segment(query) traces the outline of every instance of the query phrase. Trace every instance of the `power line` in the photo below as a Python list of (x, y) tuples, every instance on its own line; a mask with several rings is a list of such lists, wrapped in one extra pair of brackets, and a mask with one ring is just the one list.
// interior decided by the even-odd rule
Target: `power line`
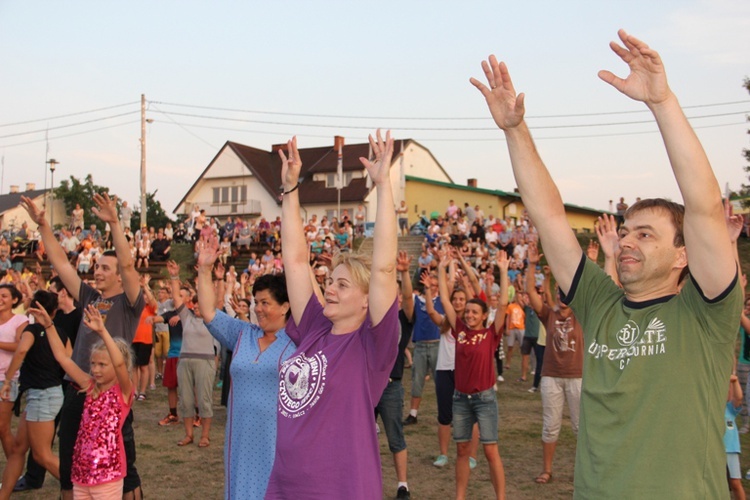
[[(247, 119), (239, 118), (221, 117), (178, 112), (171, 115), (210, 120), (285, 126), (319, 128), (325, 128), (365, 130), (372, 130), (379, 127), (372, 125), (346, 125), (310, 124)], [(538, 130), (545, 129), (562, 129), (596, 127), (628, 125), (645, 124), (652, 124), (654, 119), (620, 122), (613, 122), (582, 124), (553, 125), (535, 126), (529, 128)], [(409, 131), (493, 131), (498, 129), (495, 125), (491, 127), (396, 127), (400, 130)], [(740, 111), (738, 112), (724, 113), (687, 117), (691, 120), (739, 115), (746, 115), (749, 111)], [(156, 112), (165, 113), (160, 111)]]
[(0, 137), (0, 139), (25, 135), (29, 135), (31, 134), (72, 127), (106, 120), (134, 114), (139, 113), (139, 111), (135, 111), (122, 113), (105, 117), (88, 120), (80, 122), (52, 127), (31, 131), (9, 134)]
[[(180, 123), (173, 121), (172, 124), (177, 125), (183, 128), (188, 127), (246, 133), (270, 135), (278, 136), (287, 138), (295, 135), (299, 137), (314, 138), (331, 139), (331, 135), (325, 135), (309, 134), (289, 132), (272, 132), (265, 130), (240, 129), (228, 127), (222, 127), (206, 125)], [(567, 135), (566, 136), (536, 137), (533, 139), (538, 140), (579, 139), (591, 138), (653, 134), (658, 133), (658, 130), (630, 132), (619, 132), (603, 134)], [(417, 140), (424, 142), (505, 142), (504, 137), (486, 138), (478, 138), (474, 137), (460, 138), (428, 138), (422, 137)], [(693, 126), (693, 130), (745, 125), (745, 121), (740, 122), (699, 126)], [(358, 139), (366, 142), (366, 137), (352, 137), (348, 139)]]
[[(314, 114), (252, 110), (195, 105), (157, 101), (149, 101), (155, 103), (171, 106), (220, 111), (281, 116), (296, 116), (312, 118), (362, 119), (390, 120), (439, 121), (480, 120), (492, 119), (488, 116), (478, 117), (417, 117), (373, 116), (337, 115), (325, 114)], [(639, 110), (599, 112), (571, 114), (527, 116), (526, 119), (541, 119), (620, 115), (644, 113), (648, 113), (649, 109)], [(694, 109), (750, 103), (748, 100), (683, 106), (682, 109)]]
[(38, 122), (70, 117), (112, 109), (130, 105), (137, 104), (137, 101), (115, 105), (90, 110), (43, 118), (12, 123), (0, 124), (0, 128), (4, 127), (22, 125)]
[(156, 103), (151, 102), (150, 104), (154, 104), (154, 108), (168, 118), (172, 123), (181, 127), (184, 131), (206, 144), (213, 149), (217, 149), (215, 146), (206, 140), (189, 130), (184, 126), (172, 118), (169, 114), (165, 112), (160, 110), (155, 104)]
[(94, 129), (83, 131), (47, 138), (28, 141), (18, 143), (14, 143), (5, 145), (1, 145), (0, 148), (5, 148), (24, 145), (31, 144), (64, 138), (92, 133), (97, 132), (103, 130), (134, 124), (140, 122), (140, 120), (131, 121), (102, 127)]

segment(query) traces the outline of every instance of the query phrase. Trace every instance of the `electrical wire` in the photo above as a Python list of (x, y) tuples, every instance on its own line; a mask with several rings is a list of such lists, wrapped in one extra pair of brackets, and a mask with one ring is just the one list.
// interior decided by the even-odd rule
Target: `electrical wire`
[(122, 113), (94, 119), (68, 124), (31, 131), (17, 133), (0, 136), (1, 139), (26, 135), (54, 130), (67, 128), (106, 120), (139, 113), (141, 111), (137, 110), (135, 111)]
[(131, 102), (105, 107), (89, 110), (44, 118), (4, 124), (0, 124), (0, 128), (11, 126), (23, 125), (33, 123), (52, 120), (96, 112), (118, 108), (139, 103), (139, 101)]
[[(232, 108), (215, 107), (158, 101), (149, 101), (156, 103), (170, 106), (209, 110), (256, 114), (261, 114), (281, 116), (296, 116), (312, 118), (362, 119), (392, 120), (437, 121), (482, 120), (486, 120), (490, 117), (412, 117), (380, 116), (364, 116), (298, 113), (254, 110), (247, 110)], [(526, 119), (540, 119), (563, 118), (617, 115), (648, 113), (649, 109), (641, 109), (639, 110), (599, 112), (571, 114), (527, 116)], [(750, 103), (748, 100), (738, 101), (682, 106), (683, 109), (693, 109), (741, 104), (746, 104)]]
[[(189, 113), (171, 113), (171, 115), (210, 120), (285, 126), (319, 128), (326, 128), (364, 130), (372, 130), (379, 127), (373, 125), (347, 125), (307, 124), (245, 119), (241, 118), (219, 117)], [(550, 125), (534, 126), (529, 128), (539, 130), (546, 129), (559, 129), (582, 128), (626, 125), (649, 124), (653, 123), (653, 119), (635, 121), (582, 124)], [(396, 127), (400, 130), (409, 131), (470, 131), (474, 132), (479, 131), (492, 131), (497, 130), (497, 126), (491, 127)], [(689, 120), (694, 120), (727, 116), (744, 115), (750, 112), (750, 111), (738, 111), (740, 112), (724, 113), (688, 117)]]
[(0, 148), (7, 148), (11, 147), (24, 145), (37, 143), (75, 136), (87, 134), (97, 132), (103, 130), (139, 123), (141, 120), (134, 120), (132, 121), (101, 127), (94, 129), (83, 131), (41, 139), (34, 140), (4, 145), (0, 145)]

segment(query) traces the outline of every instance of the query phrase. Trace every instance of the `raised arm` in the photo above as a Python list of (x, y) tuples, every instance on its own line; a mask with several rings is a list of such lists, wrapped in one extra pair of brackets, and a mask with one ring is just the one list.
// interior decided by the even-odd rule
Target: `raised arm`
[(287, 143), (288, 157), (282, 149), (278, 149), (282, 167), (281, 175), (283, 192), (282, 197), (282, 214), (283, 222), (281, 230), (281, 236), (284, 246), (282, 254), (291, 312), (295, 322), (299, 323), (308, 301), (313, 293), (312, 285), (309, 279), (309, 262), (307, 258), (307, 245), (300, 213), (299, 190), (299, 177), (302, 165), (301, 159), (297, 147), (297, 141), (295, 137)]
[(604, 270), (618, 286), (621, 286), (617, 273), (616, 267), (615, 254), (619, 246), (619, 240), (616, 221), (614, 216), (603, 214), (598, 219), (595, 229), (604, 257)]
[(84, 312), (83, 320), (84, 324), (98, 335), (104, 343), (110, 356), (123, 397), (125, 401), (129, 401), (132, 391), (132, 384), (129, 370), (122, 353), (120, 349), (104, 325), (104, 321), (98, 309), (92, 305), (88, 305)]
[(434, 306), (431, 285), (432, 277), (427, 273), (423, 273), (421, 277), (421, 282), (424, 288), (425, 302), (426, 311), (431, 320), (439, 327), (443, 327), (445, 323), (445, 316), (439, 313)]
[(402, 309), (409, 322), (413, 321), (414, 311), (414, 299), (412, 282), (409, 270), (411, 259), (405, 251), (399, 251), (397, 258), (397, 270), (401, 276)]
[(481, 287), (478, 279), (473, 269), (459, 252), (458, 261), (464, 271), (469, 283), (471, 289), (473, 293), (472, 297), (479, 297), (481, 294)]
[(498, 307), (494, 321), (494, 330), (497, 335), (501, 330), (505, 320), (508, 303), (509, 278), (508, 274), (509, 260), (507, 253), (503, 250), (498, 251), (496, 259), (500, 274), (500, 294), (498, 300)]
[(44, 210), (39, 208), (31, 199), (22, 195), (20, 205), (26, 210), (30, 217), (37, 225), (50, 263), (57, 272), (66, 288), (73, 297), (78, 299), (80, 295), (80, 290), (81, 280), (76, 270), (69, 261), (65, 251), (55, 237), (52, 229), (46, 219)]
[[(203, 319), (205, 323), (211, 322), (215, 318), (217, 296), (214, 290), (212, 279), (213, 268), (218, 256), (218, 241), (214, 235), (209, 239), (209, 243), (202, 248), (199, 253), (197, 262), (198, 276), (197, 288), (198, 304)], [(174, 306), (177, 307), (176, 301)]]
[(438, 266), (438, 276), (439, 296), (445, 312), (445, 318), (450, 326), (455, 330), (456, 322), (456, 313), (450, 300), (450, 292), (448, 288), (447, 269), (450, 261), (450, 257), (444, 256), (441, 260)]
[(560, 193), (538, 153), (524, 118), (524, 94), (517, 95), (505, 63), (499, 63), (494, 55), (489, 57), (489, 61), (482, 61), (482, 67), (490, 87), (486, 86), (474, 78), (470, 80), (485, 98), (492, 116), (499, 128), (504, 131), (507, 143), (514, 175), (525, 206), (536, 226), (540, 237), (544, 241), (555, 241), (554, 247), (546, 256), (564, 291), (568, 291), (581, 258), (582, 250), (569, 225)]
[(529, 298), (529, 302), (533, 310), (539, 315), (541, 313), (543, 306), (543, 301), (536, 289), (534, 276), (532, 271), (538, 265), (540, 258), (537, 245), (535, 242), (529, 244), (527, 253), (528, 265), (526, 275), (526, 288)]
[[(179, 273), (180, 273), (180, 266), (173, 260), (167, 261), (167, 269), (170, 276), (170, 282), (173, 305), (175, 310), (179, 309), (183, 304), (182, 298), (180, 294), (180, 289), (181, 285)], [(201, 279), (200, 274), (197, 279)]]
[(105, 192), (101, 194), (94, 194), (94, 201), (96, 206), (92, 208), (93, 213), (104, 222), (110, 224), (110, 232), (117, 259), (124, 292), (128, 298), (128, 302), (132, 305), (137, 301), (140, 290), (139, 275), (135, 268), (128, 241), (121, 226), (117, 211), (116, 201), (118, 200), (116, 196), (110, 198), (109, 194)]
[(28, 312), (34, 316), (37, 323), (41, 324), (45, 330), (49, 344), (55, 358), (63, 369), (73, 380), (79, 387), (87, 388), (91, 379), (90, 375), (82, 370), (70, 357), (70, 353), (63, 344), (54, 324), (46, 311), (41, 305), (35, 303), (33, 307), (29, 308)]
[(396, 282), (397, 228), (390, 174), (394, 144), (389, 130), (384, 140), (379, 129), (374, 137), (369, 135), (369, 140), (375, 160), (371, 162), (368, 158), (360, 158), (361, 163), (365, 166), (377, 192), (376, 221), (374, 232), (370, 286), (368, 299), (370, 319), (373, 325), (377, 325), (392, 305), (396, 297), (397, 291)]
[[(723, 222), (724, 216), (719, 185), (703, 148), (668, 84), (664, 66), (658, 53), (636, 38), (621, 30), (617, 33), (624, 47), (614, 42), (610, 43), (611, 48), (629, 67), (630, 73), (624, 80), (607, 71), (599, 71), (599, 77), (630, 98), (644, 102), (653, 114), (659, 127), (676, 180), (682, 194), (685, 207), (684, 234), (690, 272), (708, 299), (715, 298), (727, 288), (737, 273), (726, 226)], [(552, 272), (558, 277), (555, 267)]]

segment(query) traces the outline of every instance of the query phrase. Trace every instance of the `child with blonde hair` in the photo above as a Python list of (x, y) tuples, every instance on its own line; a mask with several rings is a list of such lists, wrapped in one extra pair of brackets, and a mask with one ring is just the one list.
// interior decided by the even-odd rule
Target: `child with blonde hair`
[(123, 481), (126, 474), (126, 459), (123, 441), (122, 428), (133, 401), (133, 394), (130, 370), (133, 362), (130, 347), (122, 338), (113, 339), (105, 326), (100, 312), (90, 304), (84, 311), (83, 323), (102, 339), (92, 347), (90, 359), (90, 373), (84, 372), (69, 356), (48, 314), (38, 303), (30, 310), (45, 328), (55, 357), (61, 366), (86, 395), (83, 413), (74, 448), (71, 478), (74, 485), (73, 494), (74, 499), (118, 499), (122, 497)]

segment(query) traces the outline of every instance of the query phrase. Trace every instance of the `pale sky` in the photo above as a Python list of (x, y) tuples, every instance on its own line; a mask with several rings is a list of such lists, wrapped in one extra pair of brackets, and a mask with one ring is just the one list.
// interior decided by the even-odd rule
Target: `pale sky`
[(0, 0), (0, 155), (4, 160), (2, 192), (7, 193), (11, 184), (50, 184), (46, 159), (60, 161), (54, 181), (93, 174), (94, 180), (136, 205), (139, 197), (139, 99), (143, 92), (149, 102), (147, 145), (148, 185), (169, 213), (228, 139), (264, 150), (297, 134), (301, 147), (333, 145), (333, 135), (343, 135), (349, 144), (366, 141), (366, 134), (376, 127), (391, 128), (397, 139), (413, 138), (430, 150), (457, 184), (475, 176), (482, 188), (512, 190), (515, 186), (502, 133), (495, 129), (482, 97), (468, 82), (470, 76), (483, 77), (479, 62), (493, 52), (508, 63), (517, 91), (526, 93), (527, 117), (541, 154), (567, 202), (606, 210), (610, 199), (660, 196), (681, 200), (653, 119), (642, 103), (633, 102), (597, 78), (600, 68), (624, 77), (628, 69), (607, 47), (620, 27), (641, 38), (662, 55), (671, 84), (708, 153), (720, 185), (738, 189), (746, 179), (741, 149), (749, 147), (750, 96), (741, 85), (750, 72), (750, 4), (747, 0), (602, 2), (598, 1), (459, 2), (425, 1), (406, 2), (302, 1), (263, 2), (133, 1), (129, 2)]

